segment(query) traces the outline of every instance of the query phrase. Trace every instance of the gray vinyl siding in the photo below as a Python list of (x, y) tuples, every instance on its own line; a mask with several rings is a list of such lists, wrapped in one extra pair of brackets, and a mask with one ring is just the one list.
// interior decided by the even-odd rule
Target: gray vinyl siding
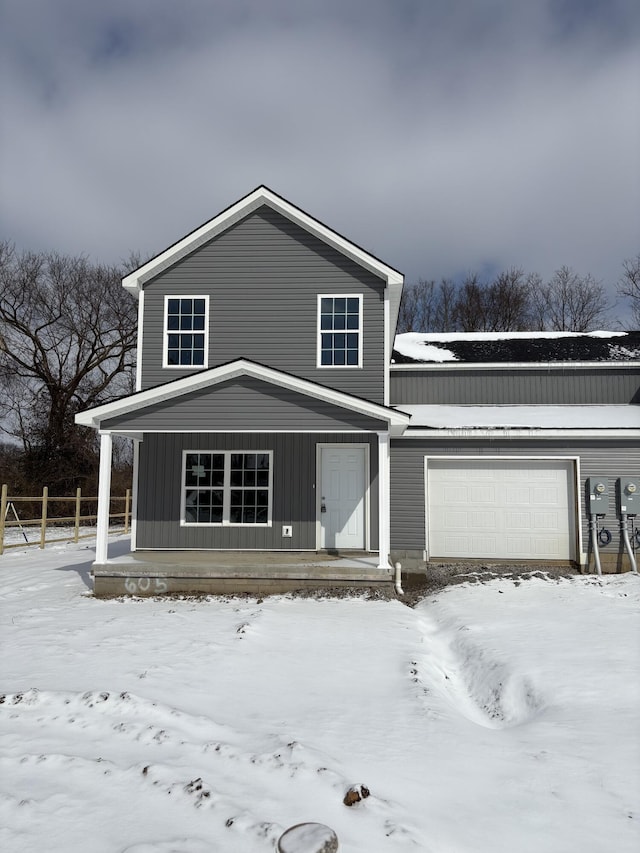
[[(190, 369), (162, 369), (164, 295), (210, 295), (209, 338), (209, 368), (239, 358), (247, 358), (376, 402), (383, 403), (384, 363), (384, 281), (267, 206), (263, 206), (147, 283), (144, 290), (142, 389), (154, 386), (188, 374)], [(335, 294), (363, 294), (363, 368), (317, 368), (317, 297), (318, 293)]]
[(481, 370), (468, 370), (457, 368), (450, 370), (406, 370), (392, 368), (390, 383), (390, 404), (465, 404), (469, 405), (570, 404), (624, 404), (640, 402), (640, 365), (636, 368), (548, 368), (520, 370), (506, 365), (504, 369)]
[[(371, 549), (376, 550), (378, 546), (378, 513), (377, 440), (375, 436), (355, 436), (351, 434), (192, 434), (147, 434), (140, 446), (137, 522), (137, 549), (199, 549), (316, 550), (316, 445), (326, 443), (348, 444), (369, 444)], [(272, 527), (180, 527), (182, 460), (184, 450), (273, 451)], [(282, 539), (282, 524), (293, 525), (293, 537)]]
[(422, 438), (391, 440), (391, 550), (411, 550), (423, 552), (425, 545), (425, 503), (424, 456), (479, 456), (580, 457), (580, 516), (583, 546), (586, 550), (588, 539), (588, 523), (584, 503), (584, 483), (589, 476), (609, 476), (611, 485), (610, 503), (606, 526), (614, 536), (608, 550), (616, 550), (619, 545), (619, 534), (613, 488), (614, 480), (622, 475), (640, 477), (640, 448), (636, 440), (557, 440), (534, 441), (518, 440), (498, 442), (493, 440), (479, 441), (432, 440)]
[(241, 431), (246, 430), (339, 430), (352, 429), (373, 431), (387, 429), (387, 423), (258, 379), (246, 376), (218, 384), (102, 422), (102, 429), (124, 429), (136, 431), (217, 430)]

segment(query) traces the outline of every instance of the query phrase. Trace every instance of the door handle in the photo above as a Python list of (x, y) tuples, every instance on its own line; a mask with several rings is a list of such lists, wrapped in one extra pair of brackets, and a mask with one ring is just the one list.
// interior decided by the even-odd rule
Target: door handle
[(323, 495), (320, 511), (321, 509), (321, 513), (326, 513), (326, 508), (325, 499)]

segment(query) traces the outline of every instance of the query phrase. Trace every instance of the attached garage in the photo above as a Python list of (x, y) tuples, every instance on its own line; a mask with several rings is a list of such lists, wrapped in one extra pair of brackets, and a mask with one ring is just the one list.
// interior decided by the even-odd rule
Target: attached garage
[(556, 560), (576, 560), (576, 530), (575, 461), (571, 459), (425, 457), (427, 551), (431, 560), (435, 559)]

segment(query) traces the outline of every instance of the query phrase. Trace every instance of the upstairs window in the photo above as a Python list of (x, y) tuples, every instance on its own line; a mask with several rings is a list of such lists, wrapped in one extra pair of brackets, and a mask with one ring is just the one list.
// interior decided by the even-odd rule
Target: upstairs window
[(362, 295), (333, 296), (320, 294), (318, 298), (318, 367), (362, 367)]
[(245, 452), (222, 451), (218, 452), (184, 452), (182, 523), (186, 525), (267, 525), (271, 524), (272, 456), (271, 451), (259, 452)]
[(206, 367), (208, 359), (207, 355), (208, 345), (208, 316), (209, 300), (208, 296), (187, 297), (165, 296), (165, 320), (164, 367)]

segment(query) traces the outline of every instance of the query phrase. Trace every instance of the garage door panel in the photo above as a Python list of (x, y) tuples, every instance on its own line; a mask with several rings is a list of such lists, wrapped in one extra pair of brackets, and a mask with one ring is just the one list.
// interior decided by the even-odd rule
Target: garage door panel
[(573, 464), (570, 460), (494, 459), (454, 459), (440, 460), (431, 458), (427, 465), (427, 510), (428, 550), (430, 557), (506, 559), (574, 559), (575, 545), (575, 519), (573, 477)]

